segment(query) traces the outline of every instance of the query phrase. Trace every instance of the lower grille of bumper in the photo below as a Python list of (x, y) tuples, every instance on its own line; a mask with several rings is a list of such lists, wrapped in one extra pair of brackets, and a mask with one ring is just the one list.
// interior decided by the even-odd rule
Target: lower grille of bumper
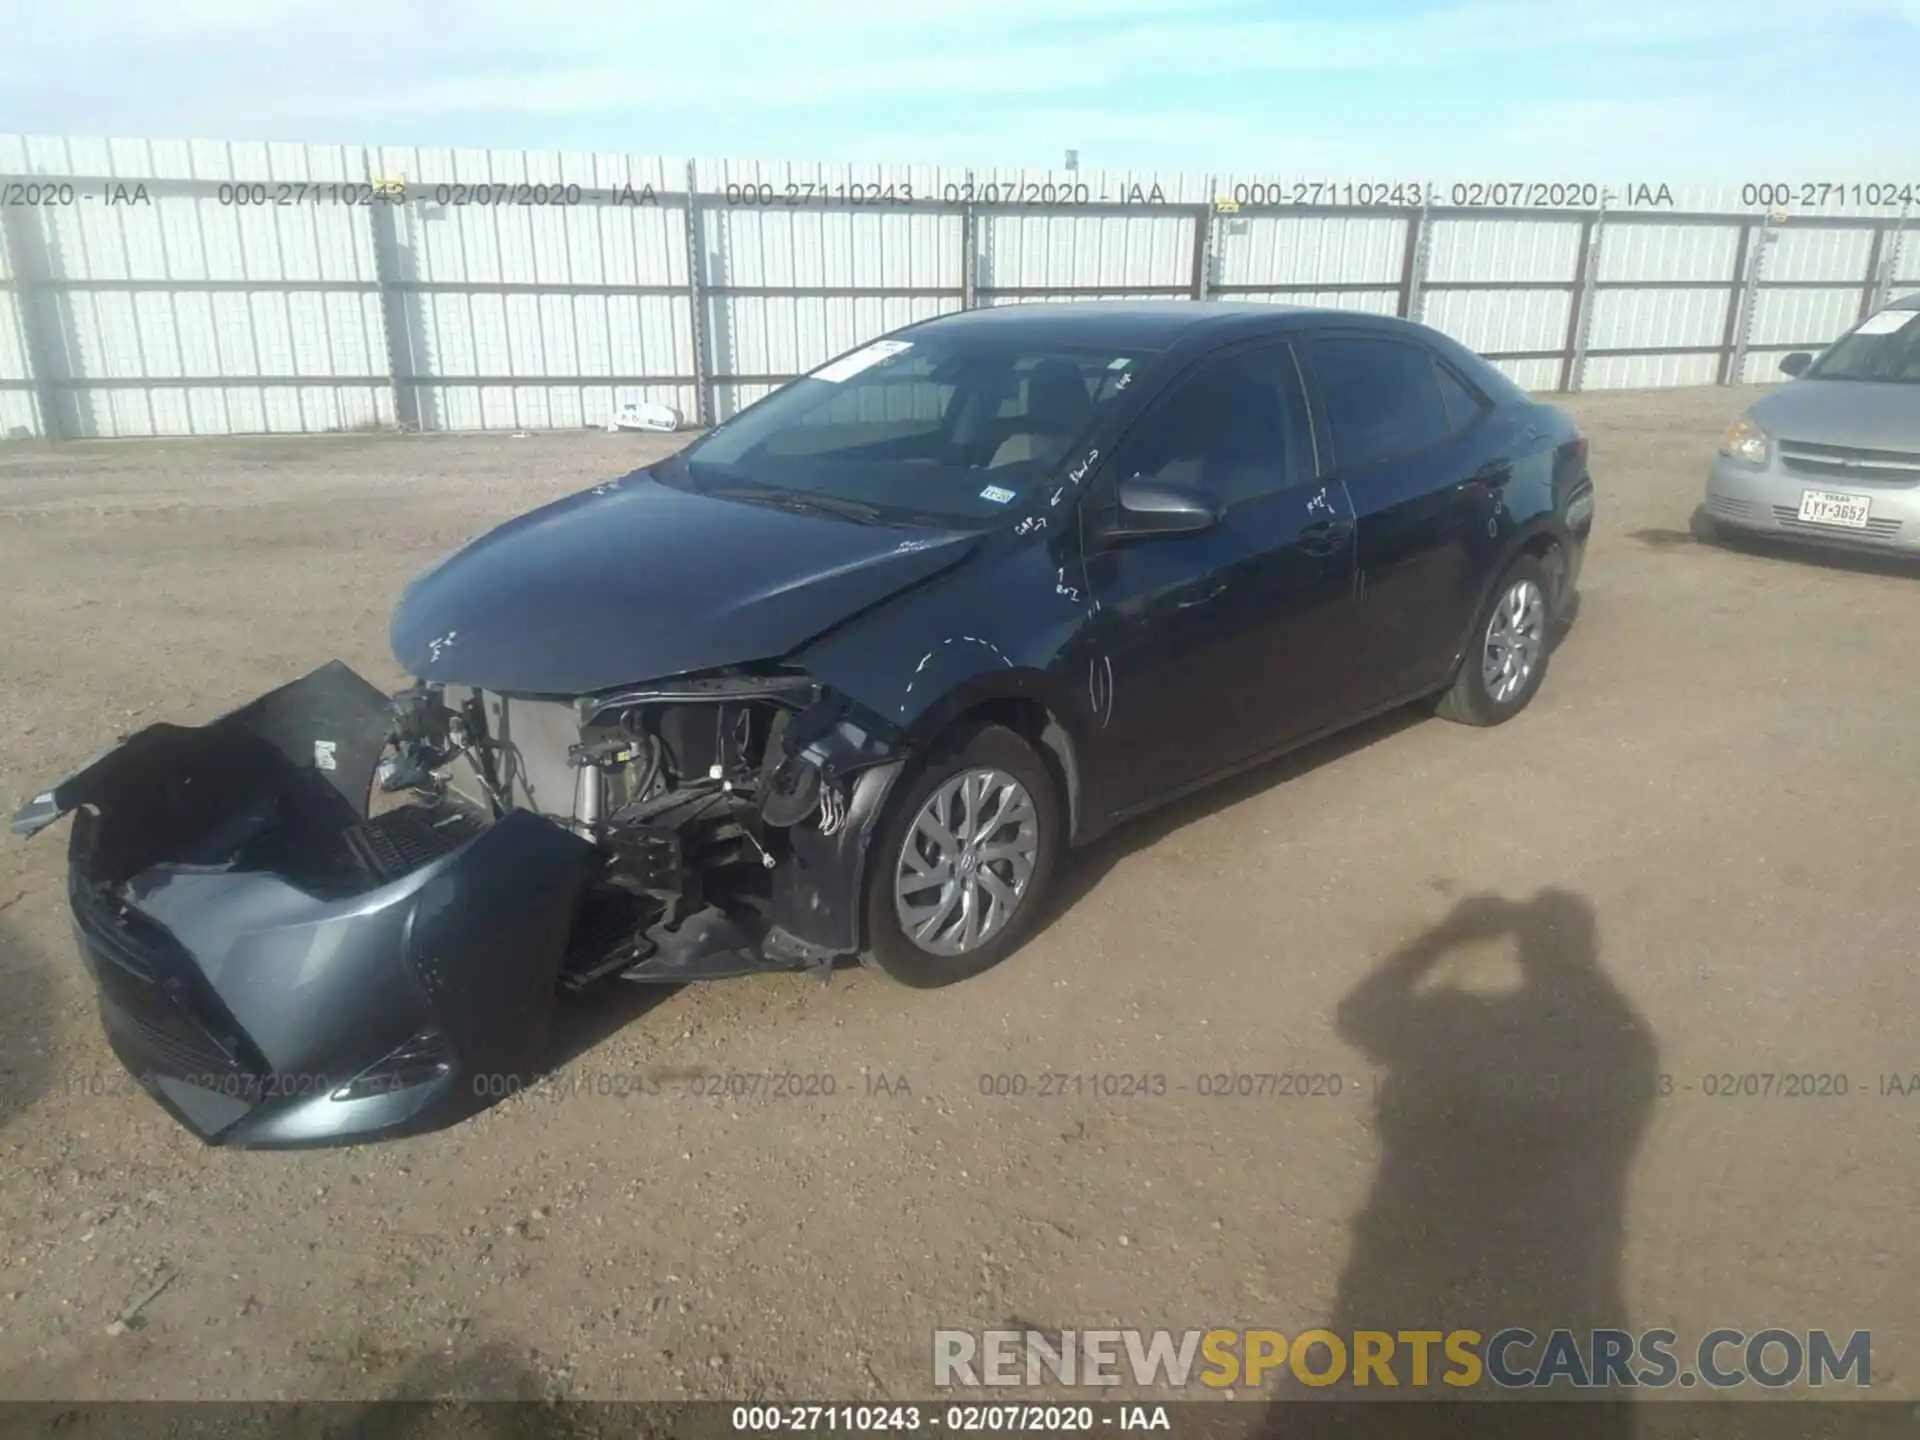
[(1783, 528), (1800, 533), (1819, 535), (1838, 540), (1851, 538), (1883, 541), (1893, 539), (1902, 529), (1903, 522), (1895, 519), (1870, 519), (1863, 529), (1812, 523), (1800, 519), (1795, 507), (1775, 505), (1772, 509), (1775, 520)]
[(1710, 513), (1731, 519), (1747, 519), (1751, 514), (1753, 507), (1752, 502), (1710, 493), (1706, 500), (1706, 507)]
[(118, 1030), (153, 1073), (212, 1087), (229, 1086), (252, 1078), (244, 1066), (209, 1040), (191, 1036), (174, 1027), (162, 1027), (125, 1008), (110, 1005), (104, 1008), (105, 1022), (110, 1030)]
[(92, 960), (105, 1022), (127, 1044), (139, 1063), (134, 1068), (181, 1078), (244, 1077), (262, 1068), (241, 1058), (246, 1049), (230, 1019), (204, 990), (190, 959), (183, 954), (170, 934), (136, 910), (119, 905), (112, 897), (83, 884), (72, 887), (72, 908), (79, 940)]

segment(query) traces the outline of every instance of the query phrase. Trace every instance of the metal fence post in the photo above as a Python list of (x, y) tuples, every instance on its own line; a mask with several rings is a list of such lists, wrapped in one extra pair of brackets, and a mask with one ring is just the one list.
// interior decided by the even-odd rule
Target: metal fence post
[(1903, 204), (1900, 214), (1892, 221), (1877, 228), (1874, 245), (1875, 267), (1870, 271), (1868, 288), (1860, 318), (1863, 319), (1885, 307), (1902, 262), (1906, 225), (1910, 211), (1910, 204)]
[(965, 176), (962, 209), (962, 224), (961, 285), (963, 310), (971, 310), (977, 306), (977, 213), (973, 202), (974, 188), (973, 170), (967, 169)]
[(1856, 323), (1868, 317), (1876, 308), (1875, 299), (1879, 291), (1890, 228), (1885, 222), (1874, 225), (1865, 274), (1860, 286), (1860, 297), (1856, 315)]
[(1209, 175), (1206, 181), (1207, 200), (1194, 213), (1194, 231), (1190, 291), (1191, 299), (1197, 302), (1206, 300), (1212, 279), (1216, 239), (1216, 210), (1214, 200), (1214, 177)]
[(1890, 298), (1892, 289), (1903, 273), (1908, 249), (1912, 242), (1912, 232), (1910, 224), (1914, 217), (1910, 207), (1903, 207), (1901, 217), (1895, 231), (1886, 270), (1886, 284), (1882, 293), (1883, 303)]
[(1420, 209), (1408, 218), (1403, 253), (1403, 262), (1399, 301), (1400, 317), (1419, 322), (1423, 316), (1425, 288), (1430, 273), (1432, 223), (1430, 211), (1431, 193), (1423, 193)]
[(1584, 386), (1593, 320), (1598, 268), (1605, 227), (1606, 192), (1603, 191), (1596, 211), (1583, 228), (1582, 245), (1570, 326), (1571, 343), (1564, 363), (1562, 388), (1570, 393), (1579, 393)]
[(1733, 272), (1728, 285), (1726, 309), (1719, 355), (1718, 384), (1724, 386), (1733, 383), (1733, 358), (1739, 331), (1739, 323), (1749, 256), (1754, 248), (1753, 240), (1758, 228), (1758, 223), (1748, 217), (1740, 222)]
[(699, 214), (697, 162), (690, 158), (686, 164), (686, 247), (693, 369), (697, 423), (703, 428), (713, 425), (716, 401), (711, 392), (711, 372), (706, 353), (706, 331), (702, 277), (704, 264)]
[(40, 233), (29, 234), (28, 226), (40, 226), (38, 212), (28, 206), (0, 205), (0, 238), (4, 243), (37, 406), (43, 438), (53, 440), (70, 439), (57, 383), (56, 346), (64, 350), (65, 338), (57, 315), (51, 313), (55, 292), (38, 283), (46, 278), (45, 247)]
[(1735, 320), (1731, 351), (1729, 355), (1725, 384), (1736, 384), (1741, 382), (1745, 358), (1751, 339), (1767, 250), (1778, 239), (1770, 216), (1749, 229), (1750, 241)]
[[(366, 207), (386, 360), (388, 385), (396, 430), (422, 430), (418, 388), (401, 384), (403, 375), (411, 375), (410, 366), (402, 365), (403, 355), (412, 355), (405, 298), (397, 288), (399, 272), (395, 206), (404, 203), (378, 191), (383, 177), (376, 176), (366, 149), (362, 148), (362, 163), (367, 182), (374, 194), (372, 203)], [(403, 352), (403, 336), (407, 342)]]
[(1397, 313), (1400, 318), (1411, 318), (1416, 266), (1422, 226), (1422, 211), (1407, 215), (1403, 229), (1403, 248), (1401, 272), (1397, 298)]

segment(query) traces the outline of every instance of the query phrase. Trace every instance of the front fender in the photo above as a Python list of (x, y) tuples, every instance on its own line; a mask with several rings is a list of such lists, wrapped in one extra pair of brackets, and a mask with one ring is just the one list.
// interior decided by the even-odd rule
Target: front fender
[(922, 744), (971, 705), (1000, 696), (1031, 697), (1066, 722), (1077, 692), (1068, 675), (1073, 647), (1092, 611), (1077, 551), (1066, 535), (1008, 536), (946, 578), (876, 610), (807, 647), (795, 657), (809, 674), (855, 701)]
[(1063, 525), (1050, 534), (1031, 522), (1025, 534), (1005, 534), (946, 577), (879, 607), (800, 650), (792, 658), (809, 676), (885, 725), (889, 763), (862, 771), (850, 790), (846, 827), (834, 837), (820, 837), (812, 827), (795, 828), (796, 865), (778, 881), (769, 954), (809, 964), (857, 949), (867, 852), (896, 782), (913, 760), (962, 715), (997, 702), (1016, 701), (1043, 711), (1050, 721), (1038, 738), (1065, 773), (1069, 814), (1077, 813), (1078, 758), (1100, 691), (1083, 675), (1075, 680), (1075, 644), (1092, 612), (1077, 552)]

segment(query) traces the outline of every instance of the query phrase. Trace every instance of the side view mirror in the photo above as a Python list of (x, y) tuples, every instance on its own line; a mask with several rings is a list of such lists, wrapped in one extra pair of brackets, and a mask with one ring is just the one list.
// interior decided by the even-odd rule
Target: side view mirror
[(1791, 377), (1798, 377), (1810, 366), (1814, 358), (1811, 352), (1795, 351), (1784, 356), (1779, 363), (1779, 370)]
[(1157, 481), (1137, 473), (1121, 482), (1117, 495), (1118, 504), (1106, 529), (1112, 539), (1195, 533), (1211, 529), (1219, 523), (1221, 513), (1215, 503), (1201, 492), (1184, 486)]

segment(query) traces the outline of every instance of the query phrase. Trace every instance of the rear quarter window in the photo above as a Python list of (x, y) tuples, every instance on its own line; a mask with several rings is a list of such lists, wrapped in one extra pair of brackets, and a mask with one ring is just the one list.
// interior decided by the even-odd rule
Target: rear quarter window
[(1468, 429), (1492, 408), (1481, 394), (1462, 379), (1452, 366), (1436, 358), (1434, 366), (1452, 428), (1456, 433)]

